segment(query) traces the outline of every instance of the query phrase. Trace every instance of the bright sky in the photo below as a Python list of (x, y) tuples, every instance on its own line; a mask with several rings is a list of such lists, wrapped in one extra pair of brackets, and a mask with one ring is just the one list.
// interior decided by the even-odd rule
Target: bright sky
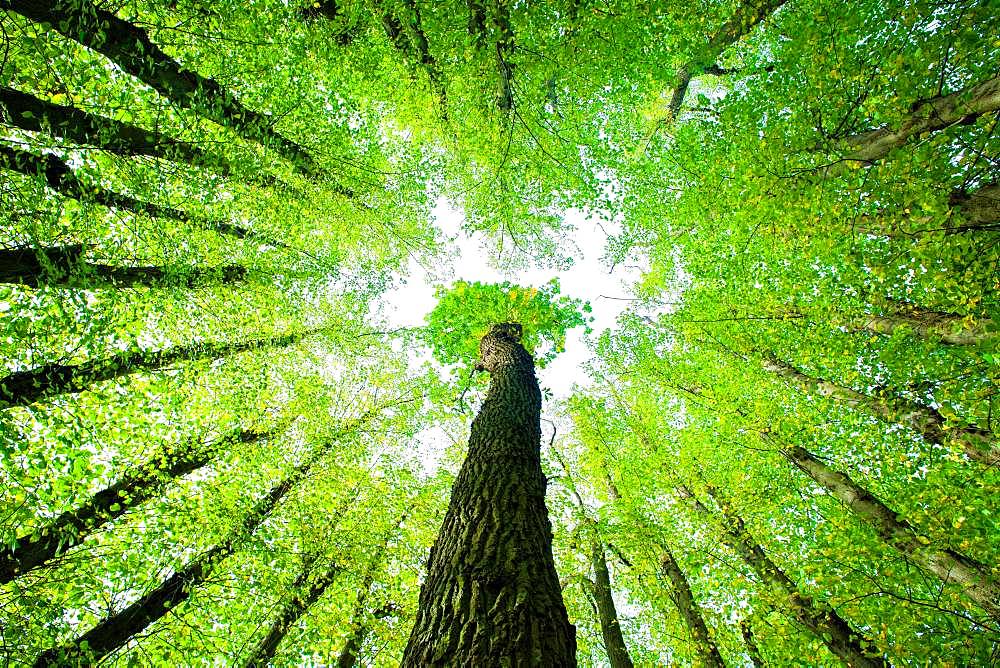
[[(568, 212), (563, 220), (574, 227), (573, 240), (580, 251), (570, 269), (562, 271), (551, 269), (530, 269), (506, 275), (494, 269), (480, 239), (468, 237), (462, 230), (463, 213), (442, 197), (432, 211), (436, 225), (453, 240), (456, 256), (450, 272), (443, 272), (445, 276), (429, 276), (427, 271), (416, 262), (411, 261), (407, 283), (387, 293), (382, 301), (382, 313), (392, 327), (413, 327), (423, 325), (425, 316), (435, 306), (434, 281), (462, 280), (492, 283), (508, 280), (523, 286), (541, 287), (555, 277), (559, 278), (562, 294), (591, 302), (594, 317), (593, 336), (614, 325), (617, 317), (629, 304), (629, 287), (638, 277), (637, 270), (619, 266), (611, 273), (601, 260), (605, 247), (607, 223), (589, 219), (576, 209)], [(566, 350), (539, 374), (540, 383), (551, 390), (556, 399), (570, 395), (574, 383), (584, 384), (588, 381), (582, 366), (591, 356), (583, 337), (583, 328), (577, 328), (567, 333)]]

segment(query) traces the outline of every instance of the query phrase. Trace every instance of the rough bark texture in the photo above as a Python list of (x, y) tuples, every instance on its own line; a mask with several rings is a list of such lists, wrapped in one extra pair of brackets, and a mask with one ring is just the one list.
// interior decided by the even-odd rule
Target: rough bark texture
[(630, 668), (634, 665), (624, 640), (616, 607), (614, 602), (609, 570), (603, 544), (595, 537), (592, 543), (592, 563), (594, 571), (594, 578), (592, 590), (598, 613), (604, 643), (610, 665), (614, 668)]
[(292, 597), (286, 602), (264, 638), (260, 642), (245, 663), (246, 668), (265, 668), (274, 656), (279, 645), (290, 629), (324, 593), (344, 570), (339, 564), (332, 563), (322, 572), (314, 576), (312, 563), (308, 563), (291, 586)]
[(773, 356), (766, 356), (763, 363), (764, 369), (790, 381), (804, 390), (834, 398), (853, 407), (869, 412), (888, 422), (896, 423), (911, 428), (930, 442), (946, 446), (953, 443), (959, 445), (970, 459), (987, 466), (1000, 464), (1000, 448), (996, 443), (996, 438), (991, 431), (974, 427), (947, 426), (944, 416), (937, 410), (900, 397), (873, 397), (829, 381), (812, 377), (800, 371), (788, 363)]
[(670, 595), (686, 624), (691, 632), (694, 645), (699, 658), (698, 666), (708, 668), (726, 668), (720, 653), (710, 634), (698, 607), (694, 600), (690, 587), (680, 568), (670, 551), (664, 548), (661, 557), (661, 569), (662, 573), (670, 583)]
[(109, 287), (126, 288), (138, 286), (157, 287), (168, 285), (192, 288), (209, 284), (233, 284), (245, 280), (249, 272), (246, 267), (239, 265), (228, 265), (212, 268), (193, 267), (141, 266), (122, 267), (83, 261), (85, 248), (82, 244), (43, 248), (19, 248), (0, 250), (0, 283), (20, 284), (35, 287), (46, 284), (67, 287)]
[(245, 430), (238, 430), (208, 448), (203, 444), (188, 443), (169, 451), (127, 474), (110, 486), (99, 491), (78, 507), (65, 511), (47, 525), (45, 533), (19, 538), (15, 547), (6, 546), (0, 550), (0, 585), (32, 569), (43, 565), (63, 552), (81, 543), (89, 534), (160, 493), (170, 481), (183, 476), (207, 464), (220, 449), (233, 442), (251, 443), (267, 437), (268, 433)]
[(544, 501), (546, 482), (540, 463), (540, 394), (531, 357), (520, 343), (521, 327), (514, 324), (495, 325), (481, 340), (478, 367), (491, 373), (491, 385), (481, 410), (472, 425), (468, 454), (453, 486), (449, 507), (429, 559), (428, 574), (422, 587), (416, 621), (402, 660), (402, 666), (575, 666), (575, 630), (568, 620), (551, 550), (552, 535)]
[[(820, 638), (831, 652), (854, 668), (883, 668), (889, 665), (883, 658), (866, 651), (865, 647), (875, 647), (874, 643), (862, 634), (857, 632), (833, 609), (826, 605), (819, 605), (810, 597), (801, 593), (793, 581), (766, 553), (750, 534), (741, 518), (729, 508), (728, 503), (715, 497), (715, 491), (708, 487), (708, 492), (715, 499), (722, 511), (722, 540), (747, 562), (762, 581), (784, 597), (785, 605), (794, 618)], [(710, 519), (715, 515), (685, 486), (681, 485), (678, 489), (679, 494), (689, 500), (700, 516)]]
[(953, 125), (973, 122), (977, 117), (997, 111), (1000, 107), (1000, 77), (995, 77), (982, 83), (948, 95), (934, 97), (917, 103), (910, 113), (898, 127), (885, 127), (846, 139), (847, 153), (840, 161), (823, 169), (822, 176), (836, 176), (845, 172), (852, 166), (872, 164), (888, 155), (891, 151), (904, 145), (914, 138), (926, 133), (939, 131)]
[(993, 579), (987, 566), (938, 543), (921, 534), (908, 522), (845, 474), (833, 469), (804, 448), (796, 446), (781, 452), (784, 456), (842, 503), (875, 531), (877, 535), (900, 552), (912, 563), (946, 583), (953, 583), (962, 589), (967, 596), (993, 618), (1000, 621), (1000, 587)]
[(142, 350), (125, 351), (110, 357), (90, 360), (76, 364), (51, 363), (30, 369), (10, 373), (0, 379), (0, 408), (25, 405), (57, 395), (82, 392), (99, 382), (110, 380), (141, 371), (154, 371), (178, 362), (205, 359), (216, 359), (240, 353), (267, 347), (283, 347), (296, 343), (309, 334), (319, 330), (308, 330), (303, 332), (237, 343), (204, 343), (181, 346), (156, 351)]
[(172, 101), (220, 124), (232, 128), (246, 139), (272, 148), (306, 174), (311, 175), (317, 172), (313, 160), (306, 150), (273, 130), (274, 119), (248, 109), (215, 81), (188, 70), (154, 44), (143, 29), (85, 0), (0, 0), (0, 9), (12, 10), (34, 21), (46, 23), (66, 37), (103, 54), (124, 70), (150, 86)]
[(183, 566), (159, 585), (128, 606), (113, 614), (85, 633), (65, 645), (47, 650), (37, 657), (33, 665), (37, 668), (59, 665), (94, 665), (101, 659), (122, 646), (133, 636), (141, 632), (190, 597), (191, 593), (209, 576), (216, 565), (235, 551), (245, 537), (251, 535), (268, 518), (279, 503), (298, 482), (304, 478), (315, 463), (327, 452), (334, 441), (330, 440), (319, 447), (302, 463), (258, 501), (236, 529), (221, 543), (209, 549)]

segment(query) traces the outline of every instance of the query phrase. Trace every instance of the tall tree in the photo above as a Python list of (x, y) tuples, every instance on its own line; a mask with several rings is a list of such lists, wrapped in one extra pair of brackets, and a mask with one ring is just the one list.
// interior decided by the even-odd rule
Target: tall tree
[(486, 665), (497, 664), (575, 666), (575, 629), (569, 624), (552, 555), (552, 536), (544, 500), (546, 483), (540, 461), (540, 395), (532, 359), (521, 343), (523, 329), (519, 323), (494, 324), (481, 341), (477, 367), (491, 375), (490, 390), (472, 426), (468, 454), (456, 479), (441, 530), (430, 556), (427, 576), (421, 590), (419, 610), (402, 661), (403, 666)]
[(83, 392), (95, 384), (142, 371), (155, 371), (180, 361), (213, 360), (245, 352), (271, 347), (286, 347), (297, 343), (307, 336), (322, 330), (321, 327), (294, 333), (240, 342), (224, 343), (203, 343), (184, 345), (154, 351), (146, 350), (129, 350), (104, 358), (87, 360), (78, 364), (51, 363), (22, 371), (12, 372), (0, 379), (0, 407), (22, 406), (54, 396)]
[(43, 565), (63, 552), (81, 543), (89, 534), (160, 493), (171, 480), (181, 477), (206, 465), (216, 453), (233, 443), (251, 444), (268, 437), (275, 432), (240, 429), (213, 443), (186, 442), (168, 450), (96, 493), (79, 506), (63, 512), (38, 532), (19, 538), (14, 546), (0, 549), (0, 583), (5, 583), (32, 569)]
[(274, 119), (246, 108), (232, 92), (225, 89), (216, 82), (184, 67), (154, 44), (145, 30), (86, 0), (58, 0), (54, 2), (40, 2), (36, 0), (2, 0), (0, 9), (12, 10), (34, 21), (45, 24), (67, 37), (103, 54), (122, 69), (150, 86), (178, 105), (192, 110), (222, 125), (233, 128), (245, 138), (271, 147), (307, 174), (317, 174), (317, 168), (313, 159), (303, 147), (286, 138), (273, 129)]

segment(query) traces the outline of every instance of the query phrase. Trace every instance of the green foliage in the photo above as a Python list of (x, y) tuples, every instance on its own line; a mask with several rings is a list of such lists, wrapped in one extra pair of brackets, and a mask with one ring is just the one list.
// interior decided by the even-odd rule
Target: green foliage
[(526, 288), (507, 282), (488, 284), (477, 282), (456, 281), (450, 288), (439, 286), (436, 291), (438, 302), (426, 318), (427, 324), (420, 335), (441, 363), (472, 367), (478, 357), (478, 342), (495, 323), (515, 322), (522, 325), (522, 345), (534, 356), (539, 367), (543, 367), (565, 349), (566, 330), (582, 326), (589, 330), (591, 306), (578, 299), (561, 296), (558, 279), (554, 279), (540, 288)]

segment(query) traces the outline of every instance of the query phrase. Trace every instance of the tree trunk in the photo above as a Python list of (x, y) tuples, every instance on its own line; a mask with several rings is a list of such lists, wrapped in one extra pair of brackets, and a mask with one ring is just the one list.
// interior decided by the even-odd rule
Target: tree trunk
[(894, 149), (901, 147), (921, 134), (939, 131), (953, 125), (971, 123), (978, 117), (1000, 109), (1000, 76), (951, 94), (935, 97), (919, 102), (897, 128), (885, 127), (843, 140), (848, 151), (841, 160), (820, 170), (824, 177), (833, 177), (845, 173), (852, 166), (869, 165), (885, 157)]
[(344, 569), (338, 563), (332, 563), (321, 573), (314, 577), (311, 560), (305, 566), (291, 587), (291, 598), (286, 602), (277, 618), (272, 624), (267, 635), (260, 642), (245, 663), (246, 668), (265, 668), (274, 656), (279, 645), (289, 630), (325, 592), (328, 587), (337, 579)]
[(270, 489), (266, 495), (258, 501), (236, 529), (221, 543), (209, 549), (189, 562), (155, 588), (131, 604), (108, 617), (91, 629), (65, 645), (47, 650), (37, 657), (33, 664), (37, 668), (59, 665), (95, 665), (101, 659), (124, 645), (130, 638), (146, 629), (190, 597), (191, 593), (205, 581), (217, 564), (232, 554), (246, 537), (253, 534), (294, 486), (307, 475), (312, 467), (336, 442), (332, 439), (319, 447), (301, 464), (292, 470), (288, 477)]
[[(796, 585), (778, 565), (773, 562), (763, 549), (748, 532), (742, 519), (731, 510), (729, 504), (716, 498), (716, 492), (710, 486), (706, 489), (722, 510), (722, 540), (746, 561), (762, 581), (782, 596), (785, 604), (793, 617), (820, 639), (832, 653), (854, 668), (885, 668), (889, 663), (864, 649), (876, 646), (872, 641), (854, 630), (836, 611), (827, 605), (819, 605), (810, 597), (801, 593)], [(690, 501), (699, 515), (710, 520), (714, 514), (683, 484), (678, 489), (679, 494)]]
[(592, 563), (594, 570), (594, 579), (592, 590), (598, 612), (602, 633), (603, 640), (607, 653), (609, 662), (612, 668), (632, 668), (634, 665), (623, 637), (617, 611), (614, 600), (604, 546), (597, 537), (596, 532), (592, 543)]
[(154, 371), (181, 361), (216, 359), (268, 347), (285, 347), (299, 342), (306, 336), (322, 329), (316, 328), (297, 333), (236, 343), (200, 343), (154, 351), (146, 350), (125, 351), (107, 358), (93, 359), (77, 364), (66, 365), (54, 362), (30, 369), (10, 373), (0, 379), (0, 408), (25, 405), (57, 395), (82, 392), (97, 383), (117, 378), (141, 371)]
[(495, 325), (481, 340), (478, 367), (492, 374), (489, 392), (472, 426), (467, 457), (454, 483), (447, 513), (429, 559), (428, 573), (421, 590), (418, 613), (402, 662), (402, 666), (576, 666), (575, 630), (568, 620), (552, 555), (552, 535), (544, 501), (546, 482), (540, 463), (540, 395), (532, 360), (521, 344), (521, 326), (514, 324)]
[(726, 668), (720, 653), (710, 634), (699, 610), (687, 581), (669, 549), (664, 546), (661, 556), (661, 573), (669, 580), (671, 597), (690, 631), (699, 660), (697, 665), (709, 668)]
[(19, 538), (15, 547), (0, 548), (0, 584), (9, 582), (23, 573), (43, 565), (60, 554), (81, 543), (91, 533), (161, 492), (168, 483), (206, 465), (217, 452), (231, 442), (251, 443), (270, 436), (273, 432), (264, 433), (246, 430), (237, 430), (220, 441), (207, 447), (189, 442), (166, 452), (127, 474), (110, 486), (96, 493), (79, 507), (65, 511), (48, 524), (42, 533)]
[(952, 313), (933, 311), (910, 304), (896, 303), (894, 309), (884, 309), (886, 313), (879, 315), (874, 314), (850, 317), (846, 325), (851, 329), (857, 331), (862, 330), (884, 335), (891, 335), (899, 329), (907, 329), (920, 338), (939, 341), (943, 344), (973, 346), (988, 342), (997, 338), (999, 333), (990, 318), (980, 318), (972, 325), (965, 317)]
[(80, 244), (66, 246), (42, 248), (19, 248), (0, 250), (0, 283), (18, 284), (34, 287), (41, 285), (51, 285), (67, 287), (103, 287), (126, 288), (138, 286), (159, 287), (170, 285), (192, 288), (212, 284), (227, 285), (244, 281), (249, 273), (246, 267), (239, 265), (227, 265), (211, 268), (192, 267), (146, 266), (119, 267), (105, 264), (82, 261), (84, 246)]
[(959, 445), (970, 459), (987, 466), (1000, 464), (1000, 448), (996, 444), (996, 439), (991, 431), (974, 427), (947, 426), (945, 418), (937, 410), (900, 397), (871, 397), (853, 389), (807, 375), (786, 362), (774, 356), (765, 356), (763, 363), (764, 369), (790, 381), (807, 392), (815, 392), (823, 396), (832, 397), (854, 408), (864, 410), (890, 423), (897, 423), (914, 430), (930, 442), (947, 447), (953, 443)]
[(81, 110), (71, 106), (59, 105), (7, 87), (0, 87), (0, 106), (6, 110), (3, 119), (9, 125), (33, 132), (43, 132), (78, 143), (90, 145), (121, 156), (145, 156), (210, 168), (224, 176), (230, 176), (232, 166), (220, 156), (208, 153), (193, 143), (171, 139), (157, 132)]
[(307, 150), (272, 130), (275, 119), (248, 109), (214, 80), (187, 69), (156, 46), (143, 29), (85, 0), (0, 0), (0, 8), (12, 10), (34, 21), (47, 24), (67, 38), (103, 54), (126, 72), (134, 76), (177, 104), (236, 131), (245, 139), (271, 148), (308, 176), (315, 175), (318, 170)]
[(701, 54), (678, 69), (669, 105), (671, 119), (676, 120), (684, 101), (691, 79), (699, 75), (704, 69), (713, 65), (725, 49), (734, 44), (751, 32), (754, 28), (784, 4), (786, 0), (749, 0), (737, 8), (736, 13), (710, 37), (708, 43)]
[(946, 583), (955, 583), (974, 602), (996, 620), (1000, 620), (1000, 587), (993, 579), (987, 566), (938, 543), (921, 534), (908, 522), (843, 473), (836, 471), (801, 446), (781, 450), (781, 453), (873, 529), (878, 536), (895, 548), (912, 563)]
[(981, 187), (970, 193), (962, 191), (953, 193), (949, 201), (950, 205), (960, 210), (967, 224), (948, 229), (954, 233), (985, 229), (996, 229), (1000, 223), (1000, 184), (992, 183)]
[[(52, 154), (39, 155), (13, 147), (0, 144), (0, 166), (31, 176), (41, 175), (49, 187), (60, 194), (85, 202), (93, 202), (101, 205), (151, 217), (172, 219), (180, 222), (196, 224), (200, 227), (240, 239), (256, 236), (253, 232), (241, 226), (222, 221), (205, 221), (193, 218), (190, 214), (182, 210), (139, 200), (133, 197), (81, 181), (66, 162)], [(281, 245), (269, 240), (272, 245)]]
[[(752, 628), (747, 620), (744, 619), (739, 622), (740, 629), (748, 655), (754, 668), (766, 668), (766, 663), (761, 654), (755, 639)], [(855, 667), (851, 664), (847, 664), (853, 668)]]

